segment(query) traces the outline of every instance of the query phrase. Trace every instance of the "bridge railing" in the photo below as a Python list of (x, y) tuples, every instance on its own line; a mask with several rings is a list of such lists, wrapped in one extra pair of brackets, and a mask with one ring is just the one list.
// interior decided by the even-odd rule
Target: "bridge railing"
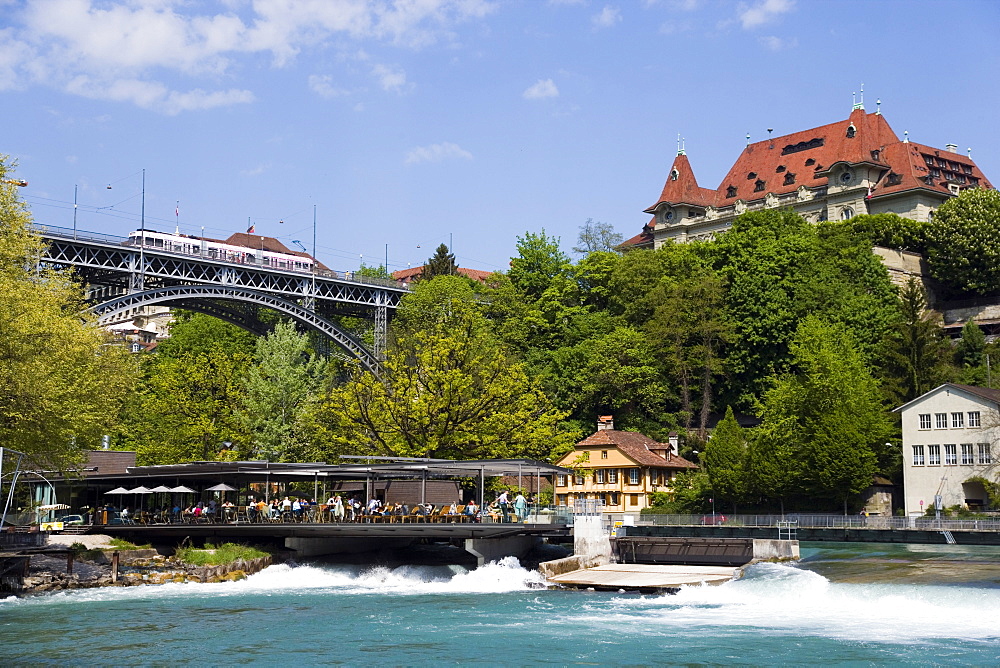
[(879, 516), (809, 514), (714, 515), (710, 514), (698, 515), (605, 513), (605, 521), (610, 527), (616, 521), (623, 521), (626, 515), (631, 518), (630, 522), (642, 526), (707, 526), (773, 528), (780, 522), (795, 521), (798, 529), (814, 528), (819, 529), (949, 530), (954, 531), (1000, 531), (1000, 517), (974, 518), (937, 518), (924, 516), (897, 517)]
[(127, 237), (73, 229), (35, 223), (33, 226), (34, 230), (44, 235), (68, 239), (97, 242), (115, 245), (125, 245), (130, 241)]

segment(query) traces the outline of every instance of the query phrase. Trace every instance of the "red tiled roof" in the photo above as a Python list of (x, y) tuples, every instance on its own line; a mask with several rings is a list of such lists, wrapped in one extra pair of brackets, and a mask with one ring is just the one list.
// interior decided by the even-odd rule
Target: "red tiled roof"
[(697, 465), (677, 455), (670, 454), (667, 459), (653, 452), (655, 450), (670, 452), (671, 446), (656, 441), (638, 432), (611, 430), (599, 430), (579, 442), (576, 446), (613, 446), (640, 465), (680, 469), (696, 469)]
[(655, 215), (643, 228), (642, 232), (626, 240), (620, 244), (621, 247), (640, 248), (653, 248), (654, 240), (653, 229), (655, 221)]
[(206, 241), (238, 246), (254, 250), (262, 250), (306, 258), (312, 258), (319, 269), (329, 270), (324, 264), (307, 253), (289, 249), (276, 238), (260, 235), (244, 233), (234, 233), (224, 240), (204, 237)]
[[(392, 278), (399, 281), (413, 282), (420, 279), (423, 271), (424, 265), (420, 266), (392, 272)], [(485, 283), (488, 277), (495, 272), (458, 267), (456, 269), (458, 274), (479, 282)]]
[[(780, 195), (793, 192), (801, 186), (816, 187), (828, 184), (829, 168), (836, 163), (867, 163), (884, 167), (885, 172), (871, 194), (876, 197), (919, 188), (950, 196), (948, 185), (941, 177), (929, 184), (923, 180), (928, 174), (923, 155), (939, 157), (959, 167), (958, 173), (978, 179), (980, 186), (990, 188), (991, 184), (969, 157), (915, 143), (901, 141), (881, 114), (856, 109), (846, 120), (749, 144), (743, 151), (717, 189), (709, 190), (698, 186), (686, 155), (678, 155), (659, 200), (645, 212), (651, 213), (659, 203), (727, 206), (740, 199), (748, 202), (764, 198), (769, 193)], [(889, 183), (889, 173), (898, 175), (893, 184)], [(763, 181), (762, 189), (757, 190), (757, 181)], [(727, 196), (730, 187), (735, 189), (733, 196)], [(854, 125), (854, 133), (849, 137), (849, 128)], [(671, 180), (676, 168), (678, 180)]]

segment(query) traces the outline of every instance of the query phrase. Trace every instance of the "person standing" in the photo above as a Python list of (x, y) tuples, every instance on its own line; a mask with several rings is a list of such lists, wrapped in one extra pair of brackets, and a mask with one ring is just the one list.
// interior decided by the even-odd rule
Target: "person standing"
[(526, 517), (528, 504), (526, 498), (519, 491), (514, 501), (514, 505), (515, 513), (519, 522), (524, 522)]

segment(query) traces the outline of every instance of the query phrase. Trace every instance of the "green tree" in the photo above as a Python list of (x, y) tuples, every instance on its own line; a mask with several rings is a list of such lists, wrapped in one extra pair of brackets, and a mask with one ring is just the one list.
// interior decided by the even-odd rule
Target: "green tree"
[(886, 465), (891, 454), (884, 445), (893, 432), (891, 422), (880, 400), (881, 395), (878, 385), (867, 369), (852, 336), (842, 328), (809, 316), (800, 325), (790, 347), (793, 358), (792, 371), (777, 378), (765, 395), (761, 411), (762, 421), (760, 432), (766, 444), (782, 443), (789, 448), (796, 465), (796, 480), (800, 493), (816, 501), (835, 499), (843, 502), (845, 509), (849, 497), (872, 485), (872, 477), (879, 467), (881, 455)]
[(317, 357), (310, 349), (308, 337), (297, 332), (292, 322), (282, 322), (268, 336), (257, 339), (254, 363), (243, 377), (244, 390), (238, 415), (249, 441), (239, 450), (247, 456), (275, 461), (301, 461), (304, 452), (303, 413), (308, 403), (319, 390), (325, 369), (325, 361)]
[(973, 385), (986, 385), (987, 381), (986, 355), (987, 345), (985, 334), (975, 321), (970, 319), (962, 328), (961, 337), (955, 349), (955, 363), (958, 368), (961, 383)]
[(845, 221), (828, 221), (821, 226), (844, 227), (853, 235), (866, 237), (871, 245), (879, 246), (923, 254), (925, 250), (925, 238), (928, 224), (905, 218), (893, 213), (884, 213), (880, 214), (862, 214)]
[(317, 417), (332, 440), (328, 452), (446, 458), (541, 457), (556, 445), (573, 437), (559, 428), (564, 414), (554, 408), (525, 370), (496, 339), (487, 320), (481, 315), (467, 282), (456, 278), (442, 277), (416, 285), (414, 293), (403, 299), (394, 329), (392, 344), (378, 376), (359, 369), (347, 384), (334, 388), (323, 402)]
[(372, 266), (362, 264), (355, 273), (355, 276), (361, 277), (385, 279), (387, 280), (392, 278), (391, 274), (384, 265)]
[(428, 259), (423, 268), (421, 274), (421, 278), (425, 280), (438, 276), (453, 276), (457, 274), (458, 265), (457, 265), (454, 254), (450, 252), (448, 246), (442, 243), (437, 248), (434, 255)]
[(927, 262), (932, 276), (955, 291), (984, 295), (1000, 291), (1000, 192), (979, 188), (972, 188), (964, 191), (958, 196), (947, 201), (939, 207), (926, 231)]
[(623, 241), (623, 235), (617, 232), (611, 224), (601, 222), (588, 218), (586, 222), (580, 226), (577, 245), (573, 247), (573, 251), (582, 255), (586, 255), (593, 252), (605, 252), (614, 251)]
[(0, 154), (0, 445), (29, 454), (31, 465), (47, 470), (68, 468), (81, 461), (86, 447), (94, 447), (113, 425), (122, 403), (132, 390), (136, 377), (135, 360), (85, 313), (82, 289), (70, 276), (39, 263), (44, 247), (40, 237), (31, 230), (31, 216), (11, 181), (16, 164)]
[(912, 276), (899, 293), (896, 322), (882, 342), (880, 359), (881, 375), (886, 392), (891, 402), (898, 406), (921, 395), (947, 380), (950, 374), (946, 361), (949, 351), (943, 331), (934, 314), (927, 309), (924, 289)]
[(712, 490), (715, 497), (729, 502), (734, 508), (747, 497), (745, 468), (747, 459), (748, 439), (744, 429), (737, 423), (731, 405), (727, 410), (724, 418), (718, 423), (705, 447), (702, 461), (710, 481)]
[(523, 237), (517, 237), (518, 256), (512, 258), (508, 275), (513, 284), (527, 296), (534, 300), (539, 299), (555, 278), (568, 278), (571, 274), (571, 264), (567, 255), (560, 250), (560, 241), (558, 237), (548, 237), (543, 229), (538, 235), (527, 231)]

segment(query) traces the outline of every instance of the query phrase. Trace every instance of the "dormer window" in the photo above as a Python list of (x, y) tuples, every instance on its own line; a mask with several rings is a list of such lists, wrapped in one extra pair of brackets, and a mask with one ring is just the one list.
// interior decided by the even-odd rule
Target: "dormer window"
[(787, 172), (784, 179), (783, 185), (791, 185), (795, 183), (795, 173)]
[(786, 166), (782, 165), (779, 165), (776, 169), (776, 173), (780, 173), (785, 171), (786, 170)]
[(805, 162), (806, 167), (807, 166), (811, 166), (815, 164), (815, 159), (811, 158), (808, 158)]
[(737, 193), (737, 187), (733, 186), (729, 186), (726, 192), (726, 196), (727, 198), (731, 198), (736, 197)]
[(902, 175), (892, 172), (890, 172), (887, 178), (887, 185), (899, 185), (902, 181)]
[(765, 188), (766, 182), (758, 179), (755, 183), (754, 192), (760, 192), (764, 190)]
[(676, 169), (672, 169), (670, 176), (671, 181), (675, 181), (678, 180), (679, 174), (678, 170)]
[(756, 172), (749, 172), (747, 176), (747, 180), (752, 180), (758, 177)]
[(847, 128), (846, 137), (849, 138), (854, 138), (856, 135), (856, 129), (852, 122), (852, 124)]
[(873, 160), (874, 161), (879, 161), (880, 159), (880, 149), (876, 149), (871, 151), (871, 156)]

